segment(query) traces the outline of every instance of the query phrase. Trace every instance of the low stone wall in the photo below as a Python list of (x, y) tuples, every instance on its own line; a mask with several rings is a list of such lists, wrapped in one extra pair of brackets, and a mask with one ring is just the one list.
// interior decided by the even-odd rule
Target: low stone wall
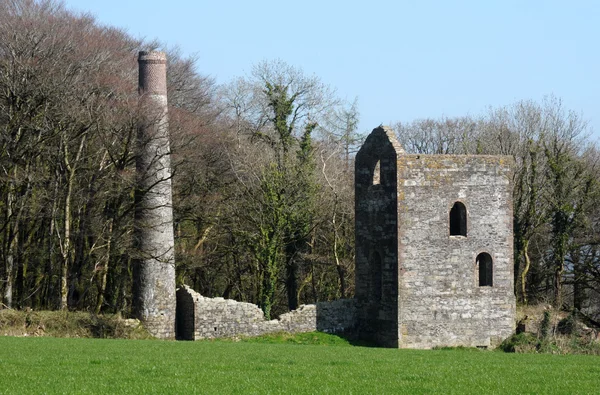
[(296, 310), (283, 314), (277, 319), (266, 321), (262, 311), (257, 305), (221, 298), (210, 298), (204, 297), (187, 286), (183, 286), (177, 290), (177, 328), (178, 338), (185, 340), (246, 336), (255, 336), (282, 331), (293, 333), (319, 331), (330, 333), (341, 333), (348, 332), (354, 329), (356, 321), (356, 311), (354, 299), (345, 299), (329, 302), (320, 302), (315, 305), (302, 305)]
[(324, 302), (319, 302), (316, 304), (306, 305), (302, 305), (297, 309), (281, 315), (278, 320), (283, 329), (288, 332), (304, 332), (319, 331), (329, 333), (346, 333), (352, 331), (356, 325), (356, 309), (354, 299), (341, 299), (336, 301)]

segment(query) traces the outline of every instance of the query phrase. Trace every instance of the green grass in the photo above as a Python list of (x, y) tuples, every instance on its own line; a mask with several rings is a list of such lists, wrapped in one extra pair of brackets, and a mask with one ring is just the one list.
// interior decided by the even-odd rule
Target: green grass
[[(328, 334), (321, 332), (299, 333), (294, 334), (285, 332), (277, 332), (279, 333), (268, 334), (256, 337), (249, 337), (240, 339), (240, 341), (254, 343), (279, 344), (313, 345), (336, 346), (350, 346), (350, 342), (346, 339), (335, 335)], [(219, 340), (222, 341), (228, 341), (226, 340)], [(228, 340), (231, 341), (237, 341), (235, 340)]]
[(374, 393), (475, 393), (479, 394), (502, 393), (598, 393), (600, 386), (600, 358), (595, 356), (565, 355), (514, 354), (466, 349), (422, 351), (356, 347), (335, 341), (329, 345), (308, 345), (215, 341), (185, 342), (132, 340), (33, 338), (7, 337), (0, 337), (0, 393), (14, 394), (41, 393), (203, 393), (217, 394), (238, 393), (330, 393)]

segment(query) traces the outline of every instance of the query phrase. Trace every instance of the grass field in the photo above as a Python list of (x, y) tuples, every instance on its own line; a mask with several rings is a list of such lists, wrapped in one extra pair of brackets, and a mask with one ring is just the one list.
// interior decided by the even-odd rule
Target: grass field
[[(600, 356), (518, 354), (464, 349), (423, 351), (356, 347), (334, 337), (325, 340), (314, 338), (320, 345), (284, 343), (207, 341), (195, 342), (179, 342), (144, 340), (119, 340), (0, 337), (0, 393), (14, 394), (39, 393), (198, 393), (224, 394), (229, 393), (327, 393), (331, 394), (346, 393), (362, 394), (367, 393), (476, 393), (480, 394), (501, 393), (600, 393)], [(310, 335), (305, 335), (301, 343), (311, 343)]]

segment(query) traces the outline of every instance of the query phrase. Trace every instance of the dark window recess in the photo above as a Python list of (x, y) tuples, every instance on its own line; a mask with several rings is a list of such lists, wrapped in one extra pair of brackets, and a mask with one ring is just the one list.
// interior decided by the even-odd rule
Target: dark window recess
[(492, 258), (489, 253), (480, 253), (477, 257), (477, 263), (479, 275), (479, 286), (493, 286), (493, 263)]
[(450, 212), (450, 236), (467, 236), (467, 215), (466, 208), (464, 204), (460, 202), (455, 202)]

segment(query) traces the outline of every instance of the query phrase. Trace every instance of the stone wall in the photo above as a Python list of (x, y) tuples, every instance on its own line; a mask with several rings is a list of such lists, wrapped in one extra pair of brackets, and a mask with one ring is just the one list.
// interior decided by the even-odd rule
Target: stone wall
[[(513, 333), (515, 318), (515, 300), (513, 292), (512, 187), (512, 157), (497, 156), (407, 155), (397, 141), (392, 130), (380, 126), (369, 135), (356, 157), (355, 185), (356, 273), (357, 325), (359, 337), (390, 347), (427, 348), (438, 346), (492, 346)], [(479, 286), (478, 257), (481, 253), (490, 254), (492, 271), (488, 274), (492, 286)], [(450, 232), (450, 213), (455, 203), (462, 209), (459, 224)]]
[(431, 348), (437, 346), (494, 346), (513, 333), (515, 322), (515, 300), (513, 292), (512, 175), (513, 162), (511, 157), (496, 156), (407, 155), (398, 143), (392, 130), (381, 127), (372, 132), (357, 155), (355, 179), (356, 187), (356, 298), (305, 305), (274, 320), (266, 321), (263, 313), (256, 305), (219, 298), (206, 298), (183, 285), (177, 292), (177, 338), (191, 340), (222, 337), (255, 336), (276, 332), (311, 332), (348, 333), (384, 346), (406, 348)]
[[(398, 219), (399, 255), (398, 260), (401, 288), (399, 301), (400, 345), (414, 348), (427, 348), (435, 346), (493, 346), (513, 333), (515, 320), (515, 301), (513, 292), (512, 179), (512, 158), (497, 156), (400, 155), (398, 159)], [(449, 212), (457, 201), (466, 207), (466, 236), (449, 234)], [(477, 257), (481, 252), (492, 256), (492, 286), (480, 286)]]
[(404, 152), (396, 142), (391, 129), (377, 128), (366, 140), (356, 157), (355, 186), (355, 227), (356, 269), (355, 293), (358, 311), (358, 337), (386, 346), (398, 347), (398, 241), (397, 194), (397, 154)]
[(282, 315), (277, 319), (266, 321), (262, 311), (257, 305), (221, 298), (211, 298), (205, 297), (186, 286), (177, 289), (177, 328), (178, 338), (185, 340), (191, 340), (245, 336), (255, 336), (283, 331), (293, 333), (319, 331), (331, 333), (343, 333), (353, 330), (356, 322), (356, 311), (353, 299), (346, 299), (329, 302), (320, 302), (315, 305), (302, 305), (298, 309)]

